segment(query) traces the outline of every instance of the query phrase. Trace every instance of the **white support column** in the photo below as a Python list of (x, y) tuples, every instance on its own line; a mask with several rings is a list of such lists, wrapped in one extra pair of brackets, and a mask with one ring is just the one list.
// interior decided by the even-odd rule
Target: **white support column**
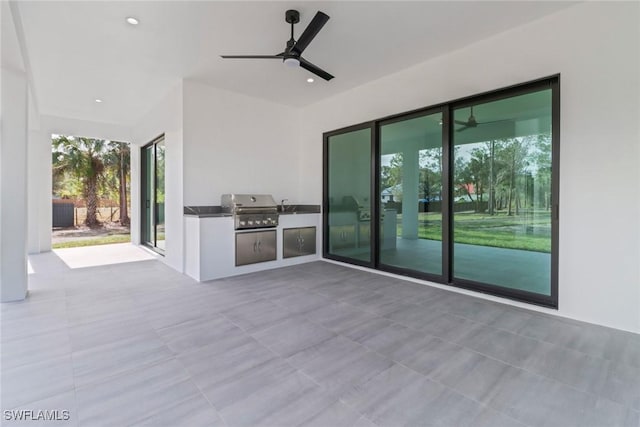
[(51, 141), (46, 132), (31, 129), (29, 133), (28, 152), (28, 203), (29, 207), (28, 220), (28, 253), (32, 254), (44, 252), (51, 250), (51, 225), (52, 221), (51, 204), (51, 190), (52, 186), (51, 179)]
[(402, 188), (402, 237), (405, 239), (418, 239), (418, 190), (419, 168), (419, 153), (417, 148), (408, 148), (403, 151)]
[(27, 79), (23, 72), (2, 68), (1, 73), (1, 111), (2, 123), (0, 137), (0, 301), (5, 302), (25, 299), (27, 292), (27, 223), (28, 211), (27, 188), (27, 149), (28, 127), (28, 102)]

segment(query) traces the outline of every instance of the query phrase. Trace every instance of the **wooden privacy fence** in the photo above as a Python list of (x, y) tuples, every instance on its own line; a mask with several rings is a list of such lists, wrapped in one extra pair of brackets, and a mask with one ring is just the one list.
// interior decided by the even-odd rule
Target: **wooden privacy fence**
[[(53, 214), (52, 223), (52, 227), (71, 227), (84, 224), (87, 214), (87, 207), (82, 205), (78, 206), (73, 202), (59, 200), (55, 200), (52, 204), (52, 210)], [(117, 204), (109, 203), (109, 206), (99, 206), (97, 209), (97, 219), (101, 222), (114, 222), (120, 220), (120, 210)]]

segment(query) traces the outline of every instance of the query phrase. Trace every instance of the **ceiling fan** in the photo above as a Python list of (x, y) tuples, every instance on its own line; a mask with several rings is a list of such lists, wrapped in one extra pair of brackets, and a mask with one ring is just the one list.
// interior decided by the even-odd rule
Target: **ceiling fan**
[(511, 121), (507, 119), (491, 121), (479, 122), (476, 119), (473, 113), (473, 105), (470, 108), (470, 114), (469, 118), (465, 121), (458, 120), (454, 120), (455, 124), (463, 125), (463, 127), (455, 131), (460, 132), (466, 130), (470, 128), (474, 128), (481, 125), (500, 122), (507, 121)]
[(285, 65), (293, 67), (299, 66), (328, 81), (335, 77), (305, 59), (301, 56), (303, 52), (330, 18), (319, 10), (297, 41), (294, 38), (294, 25), (299, 22), (300, 17), (298, 10), (287, 10), (285, 14), (285, 19), (287, 23), (291, 24), (291, 38), (287, 41), (285, 50), (275, 55), (220, 55), (224, 59), (281, 59)]

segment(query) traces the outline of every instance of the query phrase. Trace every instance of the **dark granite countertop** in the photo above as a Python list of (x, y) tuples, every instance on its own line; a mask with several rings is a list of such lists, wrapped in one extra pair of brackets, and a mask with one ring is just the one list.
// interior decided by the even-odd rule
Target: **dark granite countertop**
[(221, 206), (184, 206), (184, 210), (183, 212), (185, 216), (193, 216), (202, 218), (205, 217), (228, 217), (233, 216), (229, 213), (222, 212)]
[[(228, 217), (233, 216), (229, 213), (222, 212), (221, 206), (184, 206), (183, 212), (185, 216), (190, 216), (202, 218), (211, 217)], [(286, 204), (283, 211), (282, 206), (278, 206), (278, 211), (281, 215), (302, 214), (317, 214), (321, 212), (320, 205), (304, 205)]]
[(292, 214), (316, 214), (321, 212), (320, 205), (306, 205), (284, 204), (284, 211), (279, 204), (278, 209), (279, 214), (283, 215)]

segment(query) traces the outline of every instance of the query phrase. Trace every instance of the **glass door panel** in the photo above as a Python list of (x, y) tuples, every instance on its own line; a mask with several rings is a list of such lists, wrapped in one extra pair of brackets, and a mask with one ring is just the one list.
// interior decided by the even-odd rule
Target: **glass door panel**
[(165, 247), (165, 145), (164, 140), (162, 140), (156, 144), (156, 162), (155, 180), (156, 184), (155, 199), (156, 200), (155, 207), (156, 211), (155, 215), (156, 229), (156, 246), (164, 251)]
[(494, 101), (453, 109), (454, 126), (453, 131), (453, 216), (453, 270), (454, 278), (547, 296), (551, 296), (552, 202), (552, 89), (546, 89)]
[(380, 125), (380, 203), (381, 221), (379, 241), (380, 255), (380, 264), (439, 276), (443, 274), (442, 267), (442, 219), (443, 185), (442, 113), (432, 114)]
[(142, 227), (141, 239), (143, 243), (162, 253), (165, 248), (165, 222), (164, 218), (165, 204), (165, 148), (164, 139), (161, 138), (142, 148), (142, 163), (141, 167), (142, 177), (141, 183), (142, 203), (142, 219), (141, 223)]
[(153, 180), (154, 162), (153, 145), (142, 148), (143, 155), (142, 156), (143, 163), (142, 172), (143, 176), (142, 185), (142, 201), (143, 205), (142, 232), (142, 242), (149, 244), (154, 245), (155, 241), (154, 231), (153, 210), (154, 201)]
[(372, 255), (370, 234), (371, 208), (371, 128), (366, 128), (334, 135), (327, 138), (326, 147), (328, 159), (327, 182), (327, 202), (328, 206), (326, 220), (328, 228), (327, 254), (355, 260), (366, 263), (372, 262)]

